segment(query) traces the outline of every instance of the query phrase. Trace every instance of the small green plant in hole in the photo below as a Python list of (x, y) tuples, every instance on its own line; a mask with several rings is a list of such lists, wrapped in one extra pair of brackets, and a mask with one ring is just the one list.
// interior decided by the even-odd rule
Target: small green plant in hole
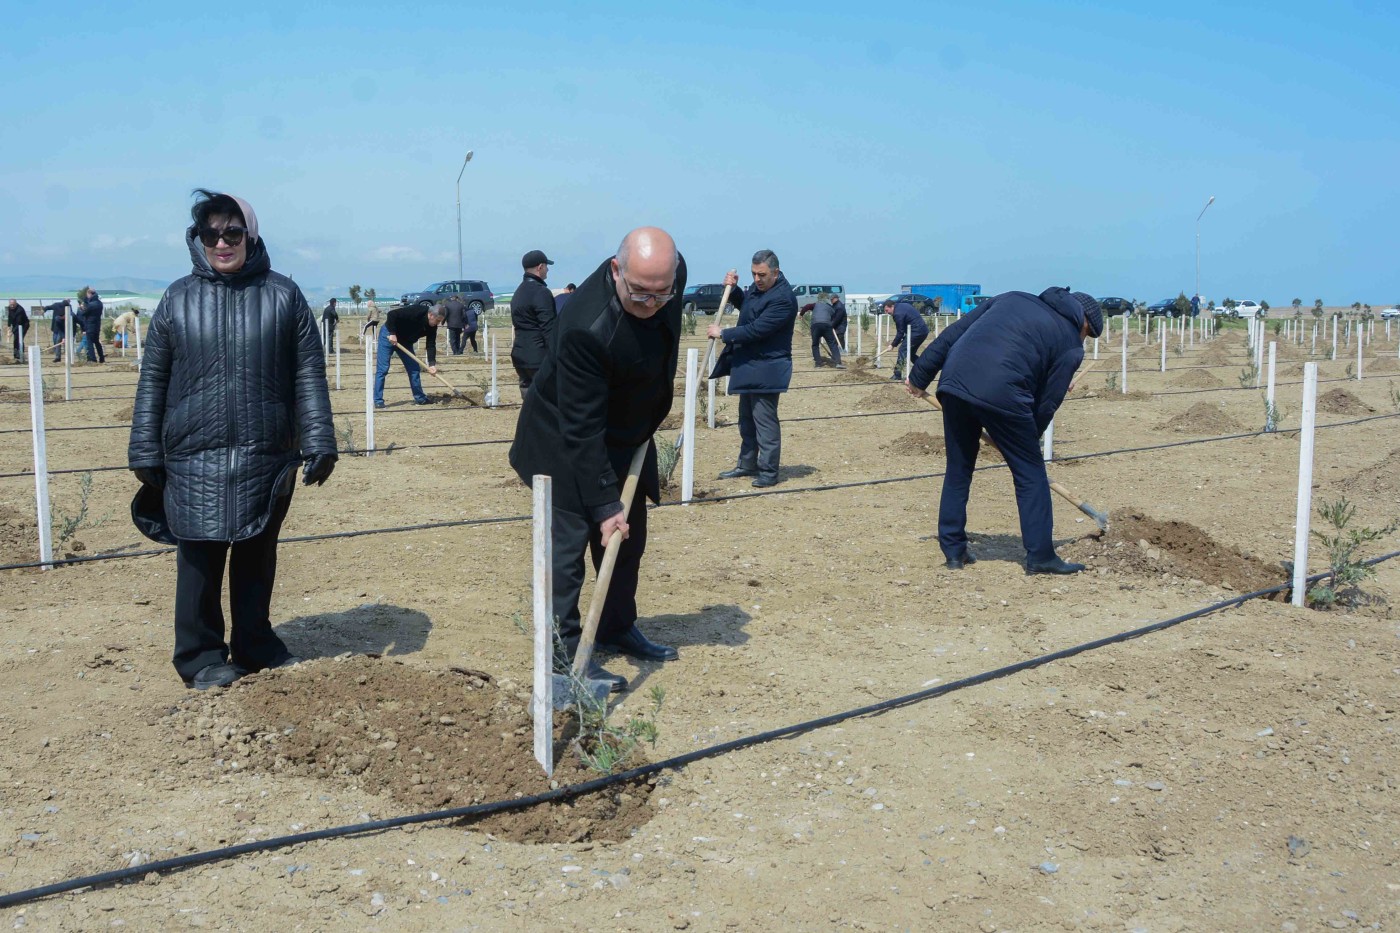
[(1114, 372), (1110, 372), (1106, 374), (1105, 385), (1106, 390), (1111, 393), (1118, 391), (1118, 373)]
[(663, 488), (670, 488), (676, 467), (680, 461), (680, 449), (677, 443), (666, 439), (663, 435), (658, 433), (654, 437), (653, 441), (657, 451), (657, 459), (660, 484)]
[(1259, 370), (1257, 364), (1251, 361), (1250, 365), (1239, 373), (1238, 380), (1241, 387), (1246, 388), (1253, 387), (1258, 381)]
[(90, 511), (93, 483), (93, 476), (90, 471), (82, 473), (79, 479), (79, 503), (76, 513), (70, 514), (62, 508), (55, 507), (52, 521), (56, 539), (57, 549), (61, 551), (68, 547), (70, 542), (74, 542), (78, 532), (84, 529), (93, 529), (99, 527), (106, 522), (110, 515), (99, 518), (91, 518)]
[(1331, 527), (1330, 531), (1313, 530), (1312, 534), (1322, 543), (1328, 554), (1328, 570), (1325, 577), (1307, 593), (1308, 598), (1315, 607), (1329, 609), (1339, 605), (1348, 607), (1355, 606), (1366, 598), (1360, 587), (1361, 583), (1375, 574), (1374, 569), (1363, 562), (1358, 553), (1362, 546), (1392, 534), (1400, 527), (1400, 520), (1394, 520), (1382, 528), (1352, 527), (1356, 509), (1355, 504), (1343, 496), (1332, 502), (1319, 504), (1318, 513)]

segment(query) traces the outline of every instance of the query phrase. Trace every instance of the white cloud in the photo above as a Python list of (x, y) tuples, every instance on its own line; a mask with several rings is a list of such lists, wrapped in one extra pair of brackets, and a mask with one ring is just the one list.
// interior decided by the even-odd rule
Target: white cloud
[(296, 257), (304, 260), (313, 262), (318, 261), (322, 258), (320, 252), (312, 248), (300, 247), (293, 247), (293, 253)]
[(371, 252), (369, 259), (379, 261), (410, 262), (423, 262), (425, 258), (421, 252), (413, 247), (389, 245), (380, 247)]
[(117, 237), (111, 234), (103, 233), (94, 238), (90, 244), (89, 248), (94, 251), (115, 250), (126, 249), (149, 238), (142, 236), (131, 236)]

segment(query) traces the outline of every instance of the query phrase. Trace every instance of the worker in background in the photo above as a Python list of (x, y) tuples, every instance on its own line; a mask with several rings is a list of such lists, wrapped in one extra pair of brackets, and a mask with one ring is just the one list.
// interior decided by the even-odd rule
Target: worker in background
[(967, 503), (983, 430), (1000, 451), (1012, 473), (1028, 574), (1072, 574), (1084, 570), (1084, 564), (1066, 562), (1053, 550), (1053, 504), (1039, 440), (1064, 398), (1083, 357), (1083, 338), (1101, 336), (1103, 315), (1095, 298), (1054, 286), (1038, 295), (1013, 291), (996, 296), (946, 329), (911, 367), (907, 392), (921, 398), (940, 373), (937, 395), (943, 411), (946, 464), (939, 511), (938, 540), (948, 568), (956, 570), (976, 561), (966, 535)]
[[(895, 334), (888, 348), (892, 351), (899, 350), (890, 380), (894, 381), (903, 381), (903, 368), (906, 356), (913, 357), (929, 334), (929, 329), (919, 312), (908, 302), (896, 302), (892, 299), (887, 299), (884, 304), (885, 312), (891, 315)], [(912, 342), (912, 347), (905, 347), (906, 342)]]
[(19, 304), (17, 300), (12, 298), (7, 305), (5, 323), (11, 332), (15, 363), (24, 363), (24, 343), (25, 333), (29, 325), (29, 317), (23, 306)]
[(523, 399), (545, 357), (557, 312), (554, 296), (546, 284), (548, 266), (553, 264), (541, 250), (531, 250), (522, 257), (524, 272), (522, 281), (513, 295), (510, 304), (511, 317), (514, 333), (510, 357), (518, 376)]
[(833, 367), (844, 370), (841, 360), (841, 350), (835, 335), (834, 324), (835, 312), (828, 293), (820, 293), (811, 310), (810, 328), (811, 332), (811, 349), (815, 367), (819, 368), (825, 364), (821, 356), (821, 344), (825, 342)]
[[(429, 374), (437, 375), (436, 354), (437, 328), (444, 322), (445, 312), (440, 304), (429, 308), (416, 304), (393, 308), (388, 314), (380, 331), (377, 349), (377, 362), (373, 393), (373, 401), (376, 408), (384, 408), (384, 383), (396, 350), (400, 345), (412, 353), (417, 340), (426, 337), (425, 353)], [(420, 365), (413, 359), (405, 355), (401, 359), (408, 376), (415, 404), (426, 405), (431, 403), (421, 386)]]

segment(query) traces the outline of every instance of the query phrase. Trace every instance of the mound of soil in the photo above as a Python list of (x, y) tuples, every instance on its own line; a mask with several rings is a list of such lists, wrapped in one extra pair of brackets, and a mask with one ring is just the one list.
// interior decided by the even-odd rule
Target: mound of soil
[(480, 390), (472, 388), (460, 388), (461, 396), (454, 395), (450, 392), (427, 394), (431, 404), (456, 408), (483, 407), (485, 403), (484, 394)]
[(1141, 390), (1130, 390), (1127, 394), (1117, 390), (1111, 391), (1105, 389), (1097, 392), (1097, 397), (1106, 401), (1138, 401), (1152, 399), (1152, 393)]
[(1111, 514), (1109, 530), (1100, 536), (1090, 536), (1065, 547), (1062, 552), (1067, 559), (1084, 562), (1092, 568), (1105, 567), (1116, 573), (1156, 575), (1166, 573), (1232, 589), (1238, 592), (1250, 592), (1276, 585), (1287, 578), (1282, 567), (1270, 564), (1216, 541), (1198, 527), (1184, 522), (1157, 520), (1140, 511), (1125, 509)]
[(859, 412), (892, 412), (896, 411), (933, 410), (927, 402), (909, 395), (901, 384), (893, 383), (889, 386), (875, 389), (856, 403), (855, 410)]
[(129, 422), (133, 419), (134, 407), (129, 405), (118, 410), (113, 418), (117, 422)]
[(1172, 378), (1169, 383), (1174, 387), (1191, 388), (1215, 388), (1223, 385), (1223, 381), (1208, 370), (1195, 369), (1182, 372)]
[(1373, 361), (1365, 361), (1363, 374), (1369, 373), (1392, 372), (1400, 370), (1400, 361), (1392, 356), (1386, 356)]
[(39, 559), (37, 526), (35, 516), (21, 511), (9, 505), (0, 504), (0, 562), (25, 562)]
[(1237, 433), (1243, 430), (1242, 426), (1216, 403), (1202, 401), (1194, 404), (1184, 412), (1177, 415), (1156, 426), (1156, 430), (1203, 435), (1216, 435)]
[(925, 456), (935, 454), (943, 454), (946, 449), (944, 439), (940, 436), (934, 436), (924, 432), (908, 432), (886, 445), (882, 445), (881, 449), (886, 450), (898, 455), (913, 456)]
[[(455, 668), (446, 672), (432, 672), (365, 656), (343, 656), (248, 676), (219, 696), (199, 695), (173, 710), (167, 720), (179, 740), (197, 743), (213, 758), (237, 761), (240, 767), (254, 772), (300, 775), (390, 796), (411, 812), (468, 805), (546, 792), (551, 783), (533, 757), (528, 688), (506, 681), (496, 684), (489, 674)], [(520, 842), (573, 842), (594, 839), (621, 840), (650, 819), (649, 784), (637, 782), (560, 802), (492, 816), (472, 826)], [(562, 786), (597, 778), (568, 749), (570, 715), (555, 713), (556, 766), (553, 780)]]
[(1317, 401), (1317, 410), (1333, 414), (1352, 415), (1362, 415), (1372, 413), (1376, 410), (1361, 401), (1357, 396), (1342, 388), (1334, 388), (1320, 396)]
[[(661, 489), (661, 503), (681, 503), (681, 491), (679, 477), (672, 484)], [(709, 498), (715, 490), (694, 488), (693, 493), (693, 500)]]
[(1389, 457), (1377, 466), (1364, 469), (1337, 483), (1338, 488), (1353, 498), (1376, 496), (1393, 504), (1400, 501), (1400, 448), (1395, 448)]

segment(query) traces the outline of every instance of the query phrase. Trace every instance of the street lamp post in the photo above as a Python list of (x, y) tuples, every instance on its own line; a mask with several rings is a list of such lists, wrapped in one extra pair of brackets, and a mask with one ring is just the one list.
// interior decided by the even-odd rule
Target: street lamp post
[(473, 150), (468, 150), (465, 156), (462, 168), (459, 173), (456, 185), (457, 201), (457, 214), (458, 238), (459, 280), (463, 275), (462, 229), (461, 216), (460, 182), (466, 166), (471, 160), (474, 154)]
[(1200, 230), (1199, 226), (1200, 221), (1207, 209), (1213, 204), (1215, 197), (1211, 196), (1198, 216), (1196, 223), (1196, 274), (1194, 295), (1199, 299), (1200, 295)]

